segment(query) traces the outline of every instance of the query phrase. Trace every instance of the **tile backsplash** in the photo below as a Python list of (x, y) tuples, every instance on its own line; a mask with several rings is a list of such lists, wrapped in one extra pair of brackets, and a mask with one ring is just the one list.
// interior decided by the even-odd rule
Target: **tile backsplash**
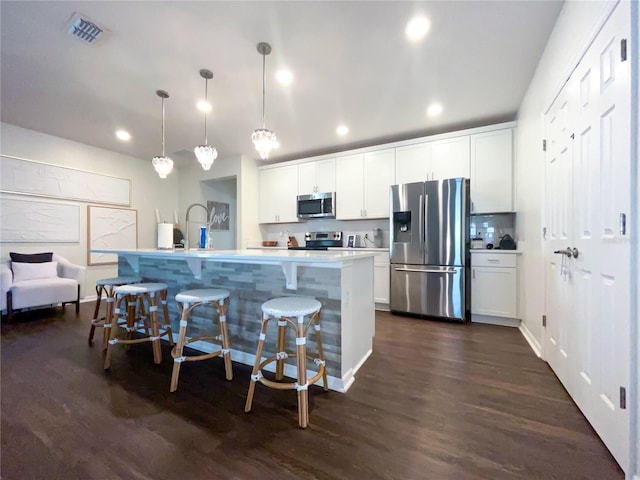
[(470, 218), (470, 239), (482, 238), (485, 246), (488, 244), (492, 244), (497, 247), (503, 235), (508, 234), (515, 239), (514, 233), (515, 229), (516, 213), (505, 213), (503, 214), (479, 215), (472, 215)]
[(389, 248), (389, 219), (364, 220), (344, 221), (332, 219), (315, 219), (304, 222), (281, 224), (264, 224), (260, 225), (263, 240), (279, 241), (279, 246), (286, 246), (288, 236), (291, 235), (295, 236), (299, 244), (304, 246), (304, 240), (305, 232), (316, 231), (339, 231), (343, 232), (343, 246), (347, 247), (347, 236), (352, 234), (359, 235), (359, 242), (358, 247), (374, 247), (374, 229), (380, 229), (382, 236), (382, 247)]

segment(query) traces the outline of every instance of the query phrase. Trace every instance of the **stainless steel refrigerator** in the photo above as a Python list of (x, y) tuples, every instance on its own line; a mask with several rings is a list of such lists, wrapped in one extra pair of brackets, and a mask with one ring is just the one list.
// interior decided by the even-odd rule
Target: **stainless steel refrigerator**
[(469, 180), (464, 178), (454, 178), (441, 180), (395, 185), (390, 188), (390, 254), (391, 272), (390, 311), (413, 314), (463, 321), (469, 319), (470, 299), (469, 270), (470, 261), (469, 250)]

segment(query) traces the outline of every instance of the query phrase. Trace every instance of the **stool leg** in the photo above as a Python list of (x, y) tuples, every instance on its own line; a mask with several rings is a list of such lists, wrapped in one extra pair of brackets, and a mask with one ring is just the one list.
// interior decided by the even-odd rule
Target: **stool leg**
[(159, 295), (155, 294), (147, 296), (149, 303), (149, 311), (151, 323), (152, 336), (151, 339), (153, 350), (154, 359), (154, 363), (160, 364), (162, 360), (162, 356), (159, 333), (158, 316), (158, 299)]
[(114, 286), (109, 286), (104, 289), (106, 293), (106, 305), (105, 320), (103, 326), (103, 352), (107, 349), (111, 333), (112, 323), (114, 319)]
[(110, 328), (110, 340), (108, 343), (106, 354), (105, 356), (104, 369), (107, 370), (110, 368), (110, 362), (111, 358), (112, 350), (114, 346), (117, 342), (117, 336), (119, 321), (121, 314), (121, 305), (123, 301), (126, 301), (126, 296), (118, 297), (117, 295), (115, 301), (114, 313), (114, 317), (111, 330)]
[(181, 311), (181, 316), (178, 340), (176, 345), (173, 349), (172, 354), (174, 361), (171, 381), (170, 388), (170, 392), (174, 392), (177, 388), (181, 364), (183, 360), (183, 351), (186, 335), (189, 313), (193, 307), (189, 308), (188, 303), (183, 306), (178, 304)]
[[(127, 315), (127, 340), (132, 340), (134, 337), (135, 331), (137, 324), (136, 310), (137, 302), (137, 297), (133, 295), (126, 295)], [(126, 350), (131, 350), (131, 344), (126, 344)]]
[(254, 364), (252, 371), (248, 394), (245, 406), (245, 412), (249, 412), (251, 410), (253, 397), (255, 391), (255, 387), (257, 380), (255, 379), (258, 374), (261, 361), (262, 351), (266, 335), (266, 329), (269, 317), (267, 314), (263, 315), (262, 324), (259, 341)]
[[(276, 349), (277, 353), (285, 352), (287, 321), (280, 318), (278, 321), (278, 335)], [(276, 363), (275, 380), (282, 380), (284, 376), (284, 359), (277, 359)]]
[(222, 344), (226, 378), (230, 382), (233, 378), (232, 365), (230, 348), (230, 344), (226, 322), (226, 313), (227, 309), (223, 299), (222, 301), (216, 303), (219, 314), (219, 320), (222, 339)]
[(299, 424), (301, 428), (307, 428), (309, 418), (308, 411), (308, 391), (306, 365), (306, 337), (304, 329), (304, 316), (298, 316), (298, 322), (296, 331), (297, 359), (297, 390), (298, 402)]
[[(93, 344), (93, 340), (95, 332), (96, 324), (98, 321), (98, 316), (101, 302), (102, 290), (102, 286), (95, 286), (97, 297), (96, 304), (89, 334), (88, 341), (89, 345)], [(104, 336), (103, 338), (103, 344), (104, 342)]]
[(174, 345), (173, 335), (171, 326), (170, 317), (167, 304), (167, 297), (168, 293), (166, 289), (160, 292), (160, 296), (163, 310), (164, 322), (166, 327), (166, 331), (168, 334), (168, 338), (170, 345)]
[(141, 318), (143, 322), (145, 330), (145, 335), (150, 336), (149, 320), (149, 316), (147, 315), (144, 303), (144, 298), (140, 295), (137, 299), (138, 304), (137, 306), (138, 310), (136, 318)]
[[(319, 313), (315, 313), (314, 325), (316, 342), (318, 353), (318, 358), (322, 361), (324, 361), (324, 356), (321, 337), (321, 332), (319, 320)], [(323, 387), (325, 391), (328, 391), (328, 384), (326, 370), (326, 365), (320, 367), (323, 368), (323, 372), (322, 376), (323, 380)]]

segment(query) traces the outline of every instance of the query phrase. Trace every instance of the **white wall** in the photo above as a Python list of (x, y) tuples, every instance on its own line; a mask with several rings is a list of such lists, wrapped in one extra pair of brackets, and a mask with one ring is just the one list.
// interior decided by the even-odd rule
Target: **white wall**
[[(157, 207), (168, 221), (178, 204), (178, 172), (174, 171), (167, 179), (161, 180), (155, 172), (150, 160), (140, 159), (4, 123), (0, 123), (1, 153), (7, 155), (119, 177), (131, 179), (131, 207), (138, 210), (138, 248), (155, 248), (157, 231), (155, 213)], [(22, 243), (0, 243), (0, 258), (8, 257), (9, 251), (30, 252), (53, 251), (67, 258), (74, 263), (87, 265), (87, 202), (64, 202), (80, 205), (80, 242), (72, 244)], [(117, 275), (117, 266), (93, 266), (87, 268), (86, 282), (83, 291), (83, 296), (95, 295), (94, 286), (97, 279)], [(3, 194), (6, 197), (19, 198), (21, 197)]]
[(522, 314), (523, 325), (533, 336), (539, 347), (542, 343), (542, 327), (541, 320), (545, 305), (544, 274), (544, 257), (542, 249), (542, 241), (544, 185), (544, 154), (542, 150), (542, 141), (544, 137), (543, 115), (577, 61), (593, 31), (612, 1), (568, 1), (564, 5), (518, 112), (517, 147), (515, 172), (517, 224), (516, 232), (519, 249), (523, 250), (519, 265), (519, 309)]
[[(235, 179), (237, 191), (237, 219), (236, 242), (235, 248), (243, 248), (249, 243), (260, 239), (257, 210), (258, 206), (258, 186), (257, 165), (255, 160), (237, 155), (216, 159), (210, 171), (204, 171), (195, 160), (193, 166), (181, 168), (179, 179), (179, 210), (178, 214), (181, 228), (186, 231), (186, 209), (193, 203), (205, 204), (209, 197), (211, 181), (223, 179)], [(189, 243), (193, 247), (197, 246), (199, 229), (204, 219), (204, 210), (196, 206), (190, 213)]]

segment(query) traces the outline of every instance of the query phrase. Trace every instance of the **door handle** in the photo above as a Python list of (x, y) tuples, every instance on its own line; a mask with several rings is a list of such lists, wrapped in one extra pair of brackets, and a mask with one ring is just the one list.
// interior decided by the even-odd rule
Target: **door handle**
[(574, 258), (578, 258), (579, 254), (579, 250), (577, 248), (567, 247), (566, 249), (562, 250), (557, 250), (552, 253), (557, 254), (565, 255), (569, 258), (573, 257)]
[(456, 269), (452, 268), (446, 269), (447, 270), (435, 269), (422, 269), (400, 268), (394, 268), (395, 271), (402, 272), (428, 273), (442, 273), (451, 274), (456, 273)]

